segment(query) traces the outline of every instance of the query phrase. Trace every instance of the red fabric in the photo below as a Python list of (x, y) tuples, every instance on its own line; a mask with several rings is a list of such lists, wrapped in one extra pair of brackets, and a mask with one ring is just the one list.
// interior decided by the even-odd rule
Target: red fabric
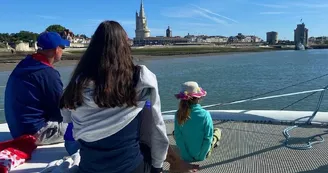
[[(9, 149), (2, 150), (0, 153), (0, 164), (3, 170), (2, 170), (3, 172), (10, 171), (12, 167), (13, 168), (14, 168), (24, 163), (26, 159), (20, 157), (19, 154), (15, 153), (18, 151), (18, 153), (21, 152), (12, 148), (7, 148)], [(25, 157), (27, 156), (25, 155), (24, 155)]]
[(31, 155), (33, 151), (38, 147), (35, 143), (36, 139), (34, 136), (30, 135), (24, 135), (20, 137), (15, 139), (3, 142), (0, 143), (0, 173), (5, 173), (11, 170), (11, 168), (14, 168), (22, 164), (27, 160), (31, 159)]
[(40, 61), (42, 63), (48, 66), (52, 67), (54, 66), (50, 64), (48, 59), (44, 56), (40, 54), (36, 53), (37, 54), (32, 54), (32, 57), (36, 60)]
[(31, 154), (37, 147), (36, 143), (35, 145), (36, 139), (34, 136), (30, 135), (24, 135), (15, 139), (6, 141), (4, 142), (0, 142), (0, 151), (1, 151), (8, 148), (12, 148), (18, 150), (27, 154), (29, 156), (25, 159), (30, 159), (31, 155)]
[(0, 165), (0, 173), (8, 173), (8, 171), (7, 167)]

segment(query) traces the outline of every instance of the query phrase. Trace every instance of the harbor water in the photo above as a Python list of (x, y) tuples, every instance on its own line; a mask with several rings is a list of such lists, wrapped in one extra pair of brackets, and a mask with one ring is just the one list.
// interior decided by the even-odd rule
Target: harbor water
[[(178, 102), (173, 95), (179, 91), (181, 82), (193, 80), (197, 82), (208, 92), (208, 96), (202, 101), (203, 105), (209, 104), (230, 102), (273, 90), (311, 79), (328, 73), (328, 50), (308, 50), (306, 51), (284, 51), (253, 53), (243, 53), (214, 56), (201, 56), (186, 58), (175, 58), (171, 57), (153, 60), (139, 61), (139, 63), (147, 66), (157, 76), (162, 105), (162, 111), (177, 109)], [(249, 102), (233, 105), (215, 107), (211, 109), (266, 110), (279, 110), (306, 96), (306, 95), (301, 95)], [(328, 85), (328, 76), (322, 78), (277, 92), (269, 94), (272, 95), (281, 94), (322, 88)], [(312, 96), (307, 98), (296, 104), (285, 109), (287, 110), (296, 110), (313, 111), (317, 104), (320, 93), (317, 93)], [(0, 122), (5, 122), (3, 109), (4, 105), (4, 95), (5, 87), (10, 71), (0, 72)], [(71, 66), (57, 68), (61, 74), (64, 85), (68, 82), (69, 78), (74, 67)], [(328, 111), (328, 97), (325, 96), (321, 107), (321, 111)]]

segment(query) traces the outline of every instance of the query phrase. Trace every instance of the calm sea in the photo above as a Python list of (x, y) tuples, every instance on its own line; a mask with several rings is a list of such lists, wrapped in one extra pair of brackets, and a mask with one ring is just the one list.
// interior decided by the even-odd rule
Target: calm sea
[[(177, 108), (177, 101), (173, 95), (179, 91), (180, 83), (191, 80), (196, 81), (208, 92), (208, 96), (202, 102), (203, 105), (210, 104), (228, 102), (245, 98), (261, 93), (277, 89), (316, 77), (328, 73), (328, 50), (309, 50), (305, 51), (286, 51), (274, 52), (254, 53), (236, 54), (217, 56), (205, 56), (189, 58), (169, 58), (165, 59), (144, 61), (140, 63), (145, 65), (157, 75), (162, 105), (162, 111), (169, 110)], [(212, 109), (259, 109), (263, 110), (276, 109), (281, 109), (307, 95), (299, 95), (297, 96), (286, 97), (267, 100), (263, 100), (233, 105), (216, 107)], [(328, 84), (328, 76), (317, 80), (281, 91), (270, 94), (271, 95), (302, 91), (322, 88)], [(288, 110), (302, 110), (311, 111), (315, 109), (320, 94), (318, 93), (286, 109)], [(10, 72), (0, 72), (0, 109), (3, 109), (4, 87)], [(62, 76), (62, 81), (66, 84), (74, 67), (59, 67), (58, 69)], [(328, 111), (328, 97), (325, 97), (320, 111)], [(0, 110), (0, 122), (4, 122), (4, 115), (3, 110)]]

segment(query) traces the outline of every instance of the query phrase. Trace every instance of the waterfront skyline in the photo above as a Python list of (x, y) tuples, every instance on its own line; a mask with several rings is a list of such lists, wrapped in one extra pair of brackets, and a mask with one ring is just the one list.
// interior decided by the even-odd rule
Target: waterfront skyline
[[(255, 35), (265, 39), (268, 31), (277, 31), (279, 34), (279, 39), (286, 39), (293, 40), (295, 27), (302, 18), (309, 31), (309, 36), (317, 36), (328, 35), (328, 31), (326, 31), (328, 24), (323, 22), (327, 16), (328, 3), (323, 0), (317, 0), (313, 1), (305, 0), (298, 1), (292, 0), (288, 2), (281, 0), (232, 0), (228, 2), (223, 0), (188, 0), (176, 1), (170, 0), (159, 2), (155, 2), (148, 0), (144, 0), (145, 10), (148, 22), (148, 26), (151, 31), (151, 36), (164, 36), (168, 25), (173, 30), (173, 36), (184, 36), (188, 34), (222, 35), (225, 36), (237, 35), (237, 33), (242, 33), (246, 35)], [(8, 32), (11, 33), (26, 30), (34, 32), (41, 32), (48, 26), (52, 24), (60, 24), (71, 30), (77, 34), (85, 34), (90, 36), (102, 20), (115, 20), (121, 23), (128, 33), (130, 38), (135, 37), (135, 12), (139, 10), (140, 4), (140, 0), (136, 0), (132, 2), (123, 1), (111, 2), (103, 0), (98, 0), (96, 5), (90, 1), (81, 3), (76, 0), (68, 2), (63, 1), (47, 2), (36, 0), (29, 2), (14, 0), (2, 0), (0, 8), (0, 19), (2, 22), (0, 29), (0, 33)]]

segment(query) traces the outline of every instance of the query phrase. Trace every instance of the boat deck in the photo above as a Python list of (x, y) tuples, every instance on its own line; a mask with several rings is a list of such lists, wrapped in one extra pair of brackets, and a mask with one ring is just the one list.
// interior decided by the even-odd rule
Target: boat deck
[[(199, 163), (202, 169), (198, 172), (205, 173), (283, 173), (315, 173), (328, 172), (328, 142), (326, 142), (314, 145), (312, 149), (306, 150), (295, 150), (287, 148), (283, 145), (284, 137), (281, 132), (288, 126), (282, 125), (256, 124), (250, 123), (213, 121), (215, 126), (222, 129), (222, 139), (218, 147), (214, 150), (212, 156), (205, 161)], [(32, 160), (19, 167), (12, 171), (13, 173), (30, 172), (39, 172), (51, 161), (63, 158), (67, 154), (62, 144), (38, 148), (33, 154)], [(309, 136), (328, 132), (326, 128), (299, 128), (292, 131), (291, 135), (296, 138), (291, 141), (297, 145), (303, 144)], [(10, 138), (6, 124), (0, 124), (1, 135), (1, 139)], [(175, 145), (172, 135), (173, 127), (172, 121), (166, 121), (171, 144)], [(169, 166), (165, 163), (164, 167), (166, 171)], [(323, 135), (326, 140), (328, 135)]]
[[(214, 126), (222, 129), (222, 139), (218, 147), (214, 149), (214, 151), (210, 158), (202, 162), (199, 162), (202, 168), (201, 173), (319, 173), (328, 172), (328, 141), (314, 145), (312, 149), (306, 150), (297, 150), (286, 148), (283, 143), (285, 138), (281, 132), (288, 126), (280, 125), (257, 124), (251, 123), (225, 122), (215, 121)], [(302, 147), (308, 137), (327, 132), (327, 129), (323, 128), (296, 128), (290, 135), (295, 138), (289, 142)], [(168, 133), (171, 133), (173, 129), (173, 124), (168, 122)], [(170, 135), (170, 140), (174, 146), (175, 144), (172, 135)], [(328, 135), (323, 135), (323, 138), (327, 139)], [(166, 163), (166, 169), (169, 167)]]

